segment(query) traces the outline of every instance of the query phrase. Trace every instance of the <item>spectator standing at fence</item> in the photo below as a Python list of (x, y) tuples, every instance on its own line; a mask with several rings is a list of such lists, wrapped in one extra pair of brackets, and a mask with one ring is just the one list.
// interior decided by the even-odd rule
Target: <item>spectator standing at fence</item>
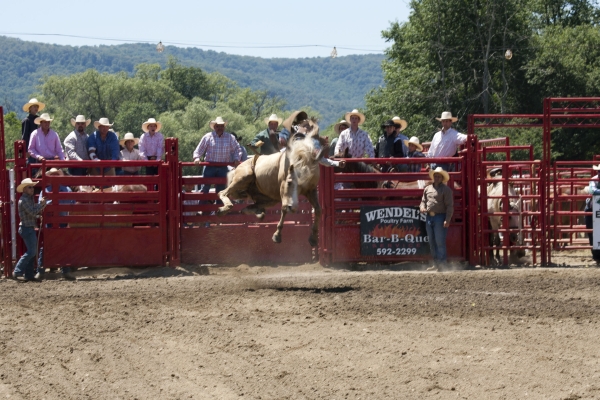
[[(408, 152), (408, 149), (403, 142), (408, 139), (405, 135), (398, 133), (407, 128), (407, 122), (404, 120), (400, 120), (396, 122), (390, 119), (383, 124), (381, 126), (385, 133), (379, 138), (375, 148), (375, 157), (380, 158), (405, 158)], [(388, 172), (391, 168), (395, 168), (399, 172), (404, 172), (408, 171), (408, 166), (405, 164), (397, 164), (393, 165), (382, 165), (381, 170), (384, 172)]]
[[(248, 154), (246, 149), (244, 145), (241, 143), (242, 139), (243, 138), (239, 137), (238, 136), (235, 132), (231, 132), (231, 134), (236, 140), (237, 141), (241, 151), (240, 158), (240, 162), (243, 162), (247, 160), (248, 158)], [(231, 161), (233, 162), (234, 160), (232, 159)]]
[[(45, 108), (45, 104), (40, 102), (37, 99), (33, 98), (22, 107), (23, 111), (28, 112), (28, 116), (22, 120), (22, 129), (21, 138), (25, 143), (25, 148), (28, 149), (31, 135), (33, 131), (37, 130), (39, 126), (35, 121), (38, 116), (37, 113)], [(32, 163), (37, 161), (35, 159), (29, 158), (28, 162)]]
[(433, 260), (433, 266), (429, 269), (436, 269), (440, 272), (446, 266), (447, 260), (446, 240), (448, 228), (454, 211), (452, 190), (446, 184), (449, 180), (449, 174), (439, 166), (436, 169), (429, 172), (430, 177), (433, 181), (433, 183), (425, 187), (420, 206), (420, 213), (426, 213), (426, 229), (429, 241), (430, 250)]
[[(229, 133), (225, 132), (226, 122), (219, 115), (215, 120), (210, 122), (210, 127), (212, 131), (204, 135), (193, 153), (194, 164), (198, 165), (201, 159), (210, 163), (226, 163), (233, 162), (237, 165), (241, 158), (241, 150), (239, 145), (233, 136)], [(226, 177), (228, 172), (227, 166), (214, 166), (208, 165), (204, 167), (203, 178)], [(203, 184), (200, 191), (205, 194), (209, 192), (211, 184)], [(217, 193), (225, 189), (226, 184), (219, 184), (214, 186)]]
[(335, 154), (338, 155), (345, 154), (345, 150), (348, 149), (348, 155), (352, 158), (361, 158), (366, 155), (369, 158), (375, 158), (374, 148), (371, 140), (367, 132), (359, 128), (365, 121), (366, 117), (355, 109), (354, 110), (345, 114), (345, 120), (350, 122), (350, 127), (340, 133), (340, 135), (335, 147)]
[[(64, 143), (67, 159), (73, 161), (86, 161), (90, 160), (87, 146), (88, 134), (85, 132), (85, 128), (91, 123), (91, 119), (87, 119), (82, 115), (77, 115), (75, 119), (69, 120), (75, 129), (65, 138)], [(87, 174), (87, 168), (80, 168), (70, 167), (68, 170), (71, 175), (79, 176), (83, 176)]]
[[(452, 128), (452, 123), (456, 122), (458, 118), (452, 116), (451, 112), (442, 112), (441, 117), (435, 119), (442, 123), (442, 129), (435, 134), (426, 157), (432, 158), (437, 157), (453, 157), (456, 153), (458, 147), (466, 142), (467, 138), (467, 135), (460, 133)], [(437, 166), (441, 166), (445, 171), (454, 171), (454, 163), (431, 163), (431, 169), (435, 169)]]
[[(139, 139), (134, 137), (133, 133), (129, 132), (124, 135), (124, 139), (120, 140), (120, 145), (124, 147), (121, 151), (121, 159), (124, 161), (141, 161), (146, 159), (139, 150), (133, 147), (139, 143)], [(122, 175), (139, 175), (142, 166), (137, 166), (135, 167), (122, 167)]]
[[(43, 256), (44, 252), (43, 246), (39, 246), (39, 254), (37, 272), (35, 276), (35, 280), (39, 281), (43, 280), (45, 275), (44, 260)], [(61, 267), (61, 272), (64, 279), (73, 281), (77, 279), (71, 274), (71, 269), (68, 267)], [(52, 168), (46, 172), (46, 176), (64, 176), (62, 169)], [(76, 204), (74, 200), (65, 199), (57, 201), (61, 205), (69, 205)], [(59, 192), (68, 193), (72, 192), (71, 188), (63, 185), (59, 185)], [(44, 190), (47, 193), (52, 192), (52, 185), (47, 185)], [(69, 212), (62, 211), (58, 214), (61, 216), (67, 216)], [(58, 225), (62, 228), (66, 228), (69, 224), (63, 223)], [(53, 224), (46, 224), (45, 228), (51, 228)], [(43, 196), (39, 196), (39, 202), (43, 201)]]
[(267, 125), (267, 129), (260, 132), (256, 135), (249, 145), (252, 149), (260, 149), (260, 154), (267, 155), (279, 152), (281, 148), (285, 148), (290, 135), (289, 131), (284, 127), (280, 130), (277, 128), (282, 124), (283, 119), (278, 117), (275, 113), (269, 117), (264, 119), (264, 121)]
[[(422, 152), (423, 148), (420, 142), (418, 137), (414, 136), (408, 140), (404, 140), (404, 144), (408, 147), (408, 152), (406, 156), (408, 158), (423, 158), (426, 156)], [(408, 172), (421, 172), (422, 164), (408, 164)]]
[[(120, 160), (120, 152), (119, 141), (116, 133), (109, 129), (115, 124), (111, 124), (108, 118), (100, 118), (99, 121), (95, 121), (94, 125), (96, 129), (88, 138), (88, 150), (89, 156), (92, 161), (99, 160)], [(105, 175), (115, 175), (115, 167), (111, 168), (104, 168)], [(99, 174), (99, 168), (93, 168), (93, 174)]]
[[(153, 118), (150, 118), (142, 124), (142, 129), (144, 132), (139, 141), (139, 151), (141, 156), (148, 160), (162, 160), (165, 150), (164, 137), (160, 131), (162, 127), (161, 122), (157, 121)], [(158, 175), (158, 169), (157, 165), (152, 167), (145, 167), (146, 175)]]
[(39, 124), (39, 128), (32, 132), (28, 149), (30, 156), (34, 158), (37, 162), (41, 162), (45, 160), (64, 160), (65, 157), (58, 133), (50, 129), (51, 121), (54, 121), (46, 112), (39, 117), (35, 119), (35, 123)]
[(336, 145), (338, 141), (340, 133), (345, 130), (349, 128), (350, 124), (345, 120), (341, 120), (340, 122), (334, 125), (334, 129), (333, 130), (334, 132), (337, 136), (331, 141), (329, 151), (329, 157), (333, 157), (336, 153), (335, 152)]
[(17, 279), (22, 276), (25, 281), (34, 280), (34, 265), (37, 249), (37, 235), (35, 229), (37, 225), (37, 218), (41, 213), (46, 204), (46, 200), (42, 199), (37, 205), (34, 201), (34, 186), (38, 183), (32, 181), (29, 177), (22, 180), (16, 191), (23, 194), (18, 203), (18, 210), (20, 221), (18, 232), (25, 244), (26, 250), (17, 263), (12, 274), (13, 279)]
[[(588, 186), (584, 188), (582, 192), (585, 194), (596, 195), (600, 195), (600, 164), (597, 166), (593, 165), (593, 174), (596, 174), (596, 179), (590, 181)], [(585, 218), (586, 229), (592, 229), (592, 232), (588, 233), (589, 244), (593, 247), (594, 244), (593, 229), (593, 223), (594, 215), (586, 215)], [(593, 197), (586, 198), (586, 203), (584, 211), (589, 212), (593, 212)], [(593, 259), (597, 265), (600, 265), (600, 250), (596, 250), (592, 249), (591, 251)]]

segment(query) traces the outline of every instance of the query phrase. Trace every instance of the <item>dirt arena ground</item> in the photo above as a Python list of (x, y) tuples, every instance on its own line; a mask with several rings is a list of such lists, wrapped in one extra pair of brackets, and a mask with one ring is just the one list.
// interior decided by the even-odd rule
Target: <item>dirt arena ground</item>
[(0, 279), (0, 398), (21, 399), (408, 399), (589, 399), (600, 398), (600, 270), (593, 266), (587, 252), (554, 258), (557, 267), (427, 272), (422, 265), (363, 266), (355, 270), (323, 268), (318, 263), (296, 266), (267, 266), (191, 267), (136, 270), (123, 269), (78, 271), (76, 283), (53, 278), (40, 283), (24, 283)]

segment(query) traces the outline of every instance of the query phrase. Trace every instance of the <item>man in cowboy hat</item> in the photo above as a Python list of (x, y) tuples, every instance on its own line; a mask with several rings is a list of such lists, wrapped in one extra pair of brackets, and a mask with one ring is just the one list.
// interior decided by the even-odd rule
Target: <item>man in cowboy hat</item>
[[(142, 129), (144, 132), (139, 140), (139, 151), (141, 156), (148, 160), (161, 160), (164, 154), (165, 149), (164, 138), (160, 131), (162, 127), (161, 122), (157, 121), (153, 118), (150, 118), (142, 124)], [(158, 174), (158, 166), (146, 167), (146, 175), (154, 175)]]
[(33, 181), (29, 178), (24, 178), (15, 190), (19, 193), (23, 193), (18, 202), (18, 210), (20, 222), (18, 231), (26, 246), (26, 250), (17, 263), (12, 274), (13, 280), (22, 277), (27, 281), (34, 279), (34, 262), (37, 251), (37, 237), (35, 229), (37, 225), (37, 219), (40, 214), (47, 203), (43, 198), (37, 205), (34, 201), (34, 186), (38, 183)]
[(329, 153), (329, 157), (333, 157), (335, 154), (335, 148), (339, 138), (340, 133), (345, 130), (349, 128), (350, 124), (345, 120), (341, 120), (340, 122), (334, 125), (334, 130), (333, 128), (334, 133), (338, 135), (337, 137), (336, 137), (331, 141)]
[(289, 130), (284, 127), (279, 132), (277, 129), (282, 123), (284, 119), (277, 117), (276, 113), (272, 115), (264, 120), (268, 128), (258, 133), (249, 145), (253, 150), (260, 149), (260, 154), (265, 155), (272, 154), (280, 151), (280, 149), (286, 147), (290, 134)]
[[(193, 158), (196, 165), (200, 164), (200, 159), (204, 158), (204, 162), (215, 163), (229, 163), (232, 159), (237, 166), (241, 158), (241, 149), (238, 143), (232, 135), (224, 130), (227, 122), (220, 116), (210, 122), (211, 132), (205, 134), (194, 151)], [(222, 177), (226, 177), (228, 172), (227, 166), (216, 166), (206, 165), (202, 174), (204, 178)], [(205, 194), (209, 192), (211, 184), (203, 184), (200, 191)], [(214, 186), (217, 193), (225, 189), (226, 184), (219, 184)]]
[(449, 174), (439, 166), (434, 170), (430, 170), (429, 174), (434, 183), (425, 187), (420, 206), (420, 213), (426, 213), (426, 229), (429, 240), (430, 251), (433, 258), (433, 265), (431, 269), (436, 269), (440, 271), (444, 268), (447, 261), (446, 240), (448, 228), (454, 211), (452, 190), (446, 184), (449, 180)]
[[(90, 160), (87, 145), (88, 134), (85, 132), (85, 128), (91, 123), (91, 119), (87, 119), (82, 115), (77, 115), (75, 119), (71, 118), (70, 122), (75, 129), (65, 138), (64, 143), (66, 153), (68, 160), (85, 161)], [(80, 168), (70, 167), (68, 170), (71, 175), (82, 176), (87, 175), (87, 168)]]
[(53, 120), (46, 112), (39, 117), (35, 119), (35, 123), (39, 125), (39, 128), (32, 132), (28, 149), (30, 157), (34, 158), (37, 162), (41, 162), (45, 160), (64, 160), (65, 156), (62, 147), (58, 134), (54, 131), (50, 129), (50, 124)]
[[(435, 118), (442, 123), (442, 129), (435, 134), (432, 140), (427, 156), (431, 158), (436, 157), (453, 157), (456, 153), (457, 147), (465, 143), (468, 136), (458, 132), (452, 128), (452, 123), (457, 121), (459, 119), (452, 116), (451, 112), (442, 112), (441, 118)], [(432, 163), (431, 168), (433, 169), (440, 165), (446, 171), (454, 171), (454, 163)]]
[[(592, 176), (596, 175), (594, 180), (589, 181), (589, 186), (583, 188), (582, 193), (592, 195), (600, 195), (600, 163), (598, 166), (594, 165), (593, 166)], [(591, 251), (593, 260), (595, 261), (597, 265), (600, 265), (600, 250), (593, 249), (594, 237), (593, 239), (593, 223), (594, 215), (590, 214), (591, 215), (585, 215), (585, 219), (586, 229), (592, 229), (588, 234), (589, 243), (592, 247)], [(584, 210), (586, 212), (593, 212), (593, 197), (586, 198), (586, 204)]]
[[(33, 98), (22, 107), (23, 111), (28, 112), (28, 116), (22, 120), (22, 139), (25, 143), (26, 148), (28, 148), (32, 132), (38, 129), (39, 125), (34, 121), (37, 117), (37, 113), (45, 108), (45, 104), (40, 102), (37, 99)], [(31, 160), (30, 162), (35, 162), (35, 160)]]
[[(129, 132), (124, 135), (124, 137), (120, 141), (120, 145), (124, 147), (121, 151), (121, 159), (124, 161), (139, 161), (146, 160), (146, 157), (142, 156), (140, 151), (133, 147), (138, 144), (140, 140), (134, 137), (133, 133)], [(138, 175), (141, 169), (141, 165), (136, 167), (122, 167), (122, 175)]]
[[(89, 156), (92, 161), (99, 160), (120, 160), (120, 152), (119, 141), (116, 133), (109, 129), (115, 124), (110, 122), (108, 118), (101, 118), (93, 123), (96, 129), (88, 138), (87, 144)], [(105, 175), (115, 175), (115, 168), (104, 168)], [(99, 170), (94, 168), (93, 174), (99, 174)]]
[(360, 129), (359, 126), (365, 122), (365, 116), (357, 110), (355, 108), (354, 110), (345, 114), (345, 120), (350, 122), (350, 127), (340, 133), (340, 135), (335, 147), (335, 154), (338, 155), (345, 154), (346, 149), (348, 149), (348, 153), (351, 158), (361, 158), (365, 155), (369, 158), (374, 158), (375, 156), (373, 145), (368, 133)]
[[(384, 134), (379, 139), (375, 148), (375, 157), (380, 158), (405, 158), (408, 152), (408, 148), (404, 145), (404, 140), (408, 140), (407, 137), (399, 132), (407, 128), (407, 122), (404, 120), (399, 120), (398, 123), (390, 119), (380, 126), (384, 129)], [(408, 171), (408, 166), (405, 164), (395, 164), (394, 166), (390, 165), (382, 166), (382, 172), (388, 172), (393, 167), (400, 172), (404, 172)]]
[[(426, 156), (422, 152), (423, 148), (420, 144), (419, 137), (413, 136), (409, 140), (405, 140), (404, 143), (408, 148), (407, 158), (423, 158)], [(408, 164), (408, 172), (421, 172), (421, 164), (413, 163), (415, 164)]]

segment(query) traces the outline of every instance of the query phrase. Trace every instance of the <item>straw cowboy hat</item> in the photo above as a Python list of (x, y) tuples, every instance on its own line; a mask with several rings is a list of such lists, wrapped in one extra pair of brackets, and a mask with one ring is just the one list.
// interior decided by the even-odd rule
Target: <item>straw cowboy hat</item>
[(48, 113), (45, 113), (38, 117), (34, 120), (35, 123), (39, 125), (41, 123), (39, 122), (45, 121), (49, 122), (53, 121), (52, 117), (51, 119)]
[(23, 111), (28, 112), (29, 112), (29, 108), (34, 105), (38, 105), (38, 111), (42, 111), (45, 107), (45, 104), (38, 101), (37, 99), (33, 98), (31, 99), (30, 99), (28, 103), (26, 103), (23, 107)]
[(432, 180), (434, 179), (434, 174), (436, 174), (437, 173), (442, 175), (443, 177), (443, 183), (447, 183), (449, 180), (449, 175), (442, 167), (438, 167), (434, 170), (430, 170), (429, 173), (429, 175)]
[(359, 116), (360, 120), (358, 124), (358, 125), (362, 125), (365, 121), (366, 120), (365, 115), (361, 113), (356, 109), (353, 110), (345, 114), (345, 118), (343, 118), (347, 121), (350, 121), (350, 117), (354, 115)]
[(404, 140), (403, 142), (405, 146), (409, 146), (407, 145), (412, 144), (417, 148), (418, 151), (423, 151), (423, 148), (418, 137), (414, 136), (408, 140)]
[(452, 120), (452, 122), (455, 122), (459, 119), (457, 118), (452, 116), (451, 112), (446, 112), (442, 112), (442, 113), (440, 118), (436, 118), (436, 120), (440, 121), (445, 120)]
[(341, 133), (340, 128), (343, 124), (344, 125), (347, 127), (343, 129), (345, 130), (351, 125), (345, 120), (341, 120), (340, 122), (334, 125), (334, 132), (338, 134), (340, 134)]
[(398, 128), (400, 128), (399, 131), (401, 131), (405, 130), (408, 125), (407, 121), (399, 118), (398, 116), (394, 116), (392, 119)]
[(488, 175), (491, 177), (493, 177), (499, 173), (503, 172), (501, 167), (494, 167), (488, 171)]
[(75, 119), (72, 118), (70, 121), (73, 127), (74, 125), (75, 127), (76, 123), (85, 123), (86, 128), (91, 122), (91, 119), (84, 119), (86, 118), (82, 115), (77, 115)]
[(592, 165), (592, 169), (597, 171), (600, 170), (600, 163), (598, 166), (594, 165), (593, 167)]
[(224, 119), (220, 116), (214, 120), (209, 123), (210, 128), (214, 130), (214, 126), (217, 125), (227, 125), (227, 122), (223, 120)]
[(127, 132), (121, 140), (119, 141), (120, 145), (124, 146), (126, 141), (134, 141), (134, 145), (137, 145), (139, 142), (139, 138), (135, 138), (132, 132)]
[(157, 121), (153, 118), (149, 118), (147, 121), (142, 124), (142, 129), (144, 132), (148, 132), (148, 125), (152, 124), (156, 124), (157, 126), (156, 131), (160, 131), (162, 127), (162, 126), (161, 122)]
[(273, 114), (269, 117), (264, 119), (264, 120), (267, 125), (268, 126), (270, 122), (276, 121), (277, 123), (278, 121), (278, 125), (281, 125), (283, 121), (283, 118), (277, 118), (279, 117), (275, 114)]
[(37, 185), (38, 182), (33, 182), (30, 178), (26, 178), (22, 180), (20, 186), (19, 184), (16, 190), (18, 193), (22, 193), (25, 187), (28, 186), (33, 186)]
[(115, 124), (113, 123), (111, 124), (108, 118), (100, 118), (99, 121), (95, 121), (94, 123), (94, 127), (97, 128), (100, 126), (106, 126), (111, 127)]
[(284, 120), (282, 124), (287, 130), (291, 132), (292, 128), (291, 129), (292, 125), (296, 125), (300, 122), (305, 120), (309, 118), (306, 112), (299, 110), (298, 111), (294, 111), (289, 117)]
[(46, 172), (45, 176), (52, 175), (64, 175), (64, 171), (63, 173), (62, 169), (59, 169), (52, 167), (54, 168), (52, 168)]

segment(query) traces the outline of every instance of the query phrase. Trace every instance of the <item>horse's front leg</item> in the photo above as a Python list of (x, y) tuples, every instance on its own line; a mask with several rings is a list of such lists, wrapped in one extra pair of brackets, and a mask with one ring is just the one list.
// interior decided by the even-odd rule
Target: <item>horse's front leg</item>
[(229, 187), (228, 187), (222, 191), (219, 192), (218, 195), (222, 202), (223, 202), (223, 206), (218, 208), (217, 215), (220, 216), (227, 214), (233, 207), (233, 205), (230, 199), (229, 198)]
[(316, 247), (318, 244), (319, 225), (321, 217), (322, 210), (320, 205), (318, 201), (317, 190), (313, 190), (306, 196), (314, 210), (315, 216), (314, 214), (314, 219), (312, 227), (312, 231), (309, 239), (309, 243), (312, 247)]
[(281, 232), (284, 224), (284, 220), (287, 213), (286, 208), (282, 207), (280, 220), (277, 226), (277, 229), (272, 238), (273, 242), (277, 243), (281, 243)]

